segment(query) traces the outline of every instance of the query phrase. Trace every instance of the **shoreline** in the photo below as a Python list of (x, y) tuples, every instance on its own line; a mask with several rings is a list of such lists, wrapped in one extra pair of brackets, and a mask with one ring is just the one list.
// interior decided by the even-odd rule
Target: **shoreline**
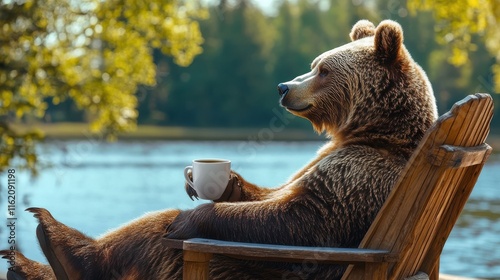
[[(223, 128), (217, 127), (209, 128), (179, 127), (148, 125), (138, 125), (134, 131), (117, 134), (117, 140), (133, 140), (158, 141), (165, 140), (220, 141), (254, 141), (258, 142), (281, 141), (323, 141), (327, 140), (326, 136), (317, 134), (311, 129), (290, 128), (282, 127), (240, 128)], [(46, 140), (69, 140), (92, 139), (105, 141), (106, 137), (101, 134), (94, 134), (90, 132), (88, 123), (72, 123), (64, 122), (62, 123), (42, 123), (30, 125), (22, 124), (14, 124), (13, 127), (16, 131), (23, 132), (34, 130), (38, 131), (44, 135)], [(490, 133), (486, 142), (493, 147), (493, 153), (500, 153), (500, 134), (494, 134)]]
[[(318, 135), (311, 129), (290, 128), (282, 127), (258, 127), (252, 128), (192, 127), (164, 126), (150, 125), (138, 125), (135, 130), (117, 135), (117, 140), (188, 140), (211, 141), (219, 140), (250, 141), (282, 141), (286, 140), (305, 141), (314, 141), (327, 139), (322, 135)], [(16, 124), (12, 125), (13, 129), (22, 133), (27, 131), (34, 130), (38, 131), (44, 135), (46, 139), (73, 140), (93, 138), (105, 140), (105, 136), (101, 134), (90, 133), (89, 125), (85, 123), (65, 123), (42, 123), (30, 125), (26, 124)]]

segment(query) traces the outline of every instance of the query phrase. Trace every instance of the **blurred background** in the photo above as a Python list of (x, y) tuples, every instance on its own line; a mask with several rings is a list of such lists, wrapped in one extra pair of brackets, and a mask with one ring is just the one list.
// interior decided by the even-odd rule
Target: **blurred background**
[[(191, 202), (184, 192), (182, 170), (196, 157), (221, 157), (231, 159), (234, 169), (253, 182), (270, 187), (279, 185), (311, 158), (323, 142), (323, 137), (315, 134), (307, 121), (292, 116), (279, 107), (276, 85), (308, 71), (311, 61), (320, 53), (349, 42), (350, 28), (360, 19), (369, 19), (377, 25), (382, 19), (394, 19), (403, 26), (405, 46), (430, 77), (441, 115), (469, 93), (488, 92), (494, 98), (496, 109), (488, 141), (496, 151), (500, 149), (500, 3), (495, 0), (444, 1), (411, 0), (275, 0), (207, 0), (203, 1), (157, 0), (77, 0), (0, 0), (0, 210), (7, 218), (17, 217), (16, 246), (29, 257), (43, 262), (35, 237), (36, 221), (22, 210), (30, 206), (45, 207), (59, 220), (94, 237), (147, 212), (167, 208), (191, 208), (202, 202)], [(443, 252), (441, 272), (500, 280), (500, 198), (500, 157), (495, 153), (488, 162), (470, 199)], [(15, 213), (8, 213), (8, 176), (13, 169), (15, 176)], [(0, 226), (0, 244), (8, 249), (9, 230)]]

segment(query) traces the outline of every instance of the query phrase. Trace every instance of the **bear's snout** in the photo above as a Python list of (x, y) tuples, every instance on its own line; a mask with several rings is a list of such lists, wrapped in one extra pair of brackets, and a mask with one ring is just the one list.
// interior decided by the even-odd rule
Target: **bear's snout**
[(281, 97), (284, 98), (289, 91), (289, 89), (287, 85), (283, 83), (279, 83), (277, 87), (278, 88), (278, 92)]

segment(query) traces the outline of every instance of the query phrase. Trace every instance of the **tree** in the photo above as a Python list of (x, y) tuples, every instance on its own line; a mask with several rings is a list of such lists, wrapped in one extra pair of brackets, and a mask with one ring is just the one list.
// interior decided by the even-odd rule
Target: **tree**
[(169, 65), (169, 78), (164, 80), (171, 86), (167, 89), (169, 93), (165, 103), (160, 106), (166, 117), (165, 124), (174, 125), (200, 127), (252, 127), (264, 125), (273, 117), (272, 108), (277, 105), (278, 95), (276, 89), (277, 82), (272, 79), (271, 71), (270, 52), (274, 38), (274, 28), (264, 14), (248, 0), (240, 0), (229, 3), (221, 1), (219, 5), (210, 7), (210, 18), (200, 22), (205, 41), (204, 52), (189, 67), (180, 69), (174, 65)]
[(485, 44), (491, 55), (496, 56), (496, 63), (492, 68), (494, 75), (495, 92), (500, 92), (500, 51), (500, 16), (500, 2), (497, 0), (471, 0), (465, 1), (444, 0), (440, 1), (422, 0), (408, 0), (408, 8), (414, 13), (418, 10), (432, 10), (437, 23), (435, 27), (437, 40), (442, 44), (449, 44), (452, 50), (452, 54), (449, 60), (455, 65), (465, 65), (469, 59), (469, 53), (476, 50), (477, 46), (473, 41), (473, 34), (479, 34), (484, 38)]
[(23, 161), (22, 165), (34, 171), (36, 162), (35, 142), (42, 136), (33, 131), (20, 133), (11, 126), (13, 120), (32, 117), (43, 117), (49, 102), (56, 104), (69, 99), (80, 109), (86, 112), (92, 132), (110, 135), (134, 129), (137, 117), (135, 93), (139, 85), (154, 86), (156, 72), (152, 56), (153, 49), (159, 49), (164, 53), (173, 57), (177, 64), (187, 66), (201, 50), (202, 38), (196, 18), (205, 17), (206, 11), (192, 1), (174, 0), (108, 0), (104, 1), (94, 0), (69, 1), (61, 0), (44, 1), (38, 0), (0, 0), (0, 70), (0, 172), (10, 165), (14, 157), (19, 156)]

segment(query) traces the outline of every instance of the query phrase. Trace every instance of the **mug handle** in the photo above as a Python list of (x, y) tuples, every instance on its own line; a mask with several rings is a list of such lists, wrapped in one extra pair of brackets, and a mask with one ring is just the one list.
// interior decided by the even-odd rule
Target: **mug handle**
[(188, 175), (188, 174), (190, 170), (192, 174), (193, 166), (186, 166), (184, 170), (184, 174), (186, 181), (193, 189), (195, 188), (194, 185), (193, 181), (191, 181), (191, 180)]

